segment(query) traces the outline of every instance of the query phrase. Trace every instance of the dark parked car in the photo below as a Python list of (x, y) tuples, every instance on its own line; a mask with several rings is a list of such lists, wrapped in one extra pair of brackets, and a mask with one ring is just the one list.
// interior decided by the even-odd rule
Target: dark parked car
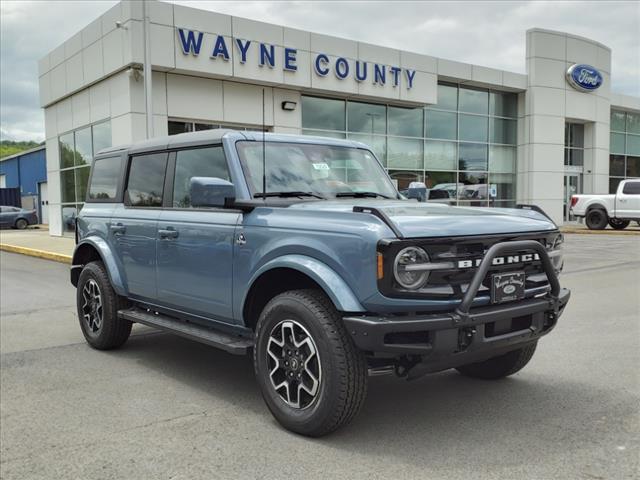
[(31, 210), (10, 206), (0, 206), (0, 227), (8, 227), (20, 229), (25, 229), (29, 225), (38, 224), (38, 219), (36, 210)]

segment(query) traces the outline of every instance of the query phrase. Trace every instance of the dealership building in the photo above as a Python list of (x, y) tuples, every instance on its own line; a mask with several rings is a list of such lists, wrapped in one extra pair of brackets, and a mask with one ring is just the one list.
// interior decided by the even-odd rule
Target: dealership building
[[(460, 205), (511, 206), (520, 203), (539, 205), (559, 223), (570, 220), (565, 204), (572, 193), (604, 193), (614, 189), (621, 179), (640, 176), (640, 98), (611, 93), (611, 49), (595, 41), (562, 32), (534, 29), (526, 31), (526, 74), (504, 71), (331, 36), (157, 1), (122, 1), (39, 61), (40, 102), (45, 112), (50, 234), (59, 236), (73, 229), (73, 219), (84, 201), (89, 167), (96, 152), (103, 148), (178, 133), (224, 127), (353, 139), (369, 145), (401, 189), (416, 181), (452, 190), (452, 201)], [(150, 83), (144, 72), (152, 70)]]

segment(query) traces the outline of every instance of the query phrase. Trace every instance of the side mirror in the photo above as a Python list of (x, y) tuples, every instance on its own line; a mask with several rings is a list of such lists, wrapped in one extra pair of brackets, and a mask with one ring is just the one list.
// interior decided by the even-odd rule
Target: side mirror
[(192, 207), (216, 207), (221, 208), (231, 206), (235, 201), (235, 188), (232, 182), (215, 177), (192, 177), (190, 181), (190, 198)]

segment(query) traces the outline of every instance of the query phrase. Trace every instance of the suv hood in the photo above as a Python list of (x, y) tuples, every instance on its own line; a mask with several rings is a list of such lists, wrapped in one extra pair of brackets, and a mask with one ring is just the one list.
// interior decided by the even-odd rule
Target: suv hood
[[(384, 212), (405, 238), (435, 237), (535, 232), (558, 229), (556, 225), (542, 214), (532, 210), (478, 207), (455, 207), (434, 203), (421, 203), (402, 200), (347, 199), (336, 200), (304, 202), (293, 204), (288, 208), (323, 211), (352, 212), (354, 206), (375, 208)], [(370, 215), (364, 212), (360, 215)]]

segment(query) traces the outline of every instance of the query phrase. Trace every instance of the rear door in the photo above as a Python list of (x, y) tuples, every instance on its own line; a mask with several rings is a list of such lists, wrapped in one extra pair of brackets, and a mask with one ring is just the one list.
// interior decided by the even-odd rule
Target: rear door
[(168, 158), (168, 152), (158, 152), (131, 156), (129, 161), (128, 172), (125, 180), (124, 203), (119, 205), (114, 211), (109, 226), (109, 239), (116, 253), (125, 277), (129, 295), (134, 298), (155, 303), (157, 299), (156, 272), (156, 239), (158, 218), (161, 212)]
[(226, 322), (232, 322), (232, 274), (234, 231), (242, 213), (236, 210), (211, 208), (193, 208), (190, 201), (189, 190), (191, 177), (214, 177), (231, 180), (222, 145), (215, 145), (180, 150), (172, 154), (168, 171), (170, 178), (167, 183), (169, 190), (165, 196), (165, 206), (158, 219), (157, 250), (157, 275), (158, 295), (164, 306), (195, 315)]
[(616, 217), (623, 218), (633, 218), (635, 219), (640, 218), (640, 180), (634, 181), (627, 180), (622, 187), (621, 191), (617, 194), (615, 199), (616, 207)]

